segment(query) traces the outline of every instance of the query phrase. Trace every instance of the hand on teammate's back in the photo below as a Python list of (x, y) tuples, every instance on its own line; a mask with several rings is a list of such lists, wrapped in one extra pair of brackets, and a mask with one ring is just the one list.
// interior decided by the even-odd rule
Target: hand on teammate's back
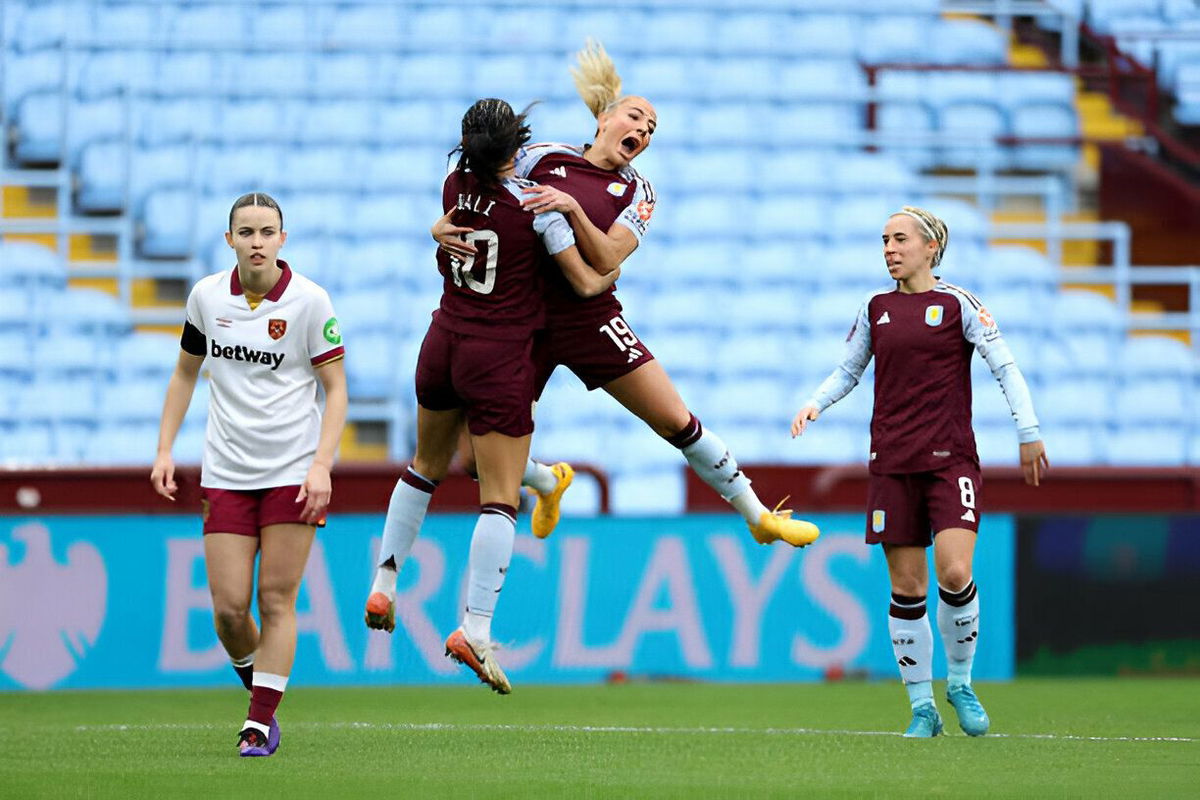
[(522, 190), (527, 196), (521, 201), (524, 208), (537, 214), (554, 211), (566, 214), (577, 212), (581, 210), (577, 200), (568, 193), (549, 185), (541, 184), (526, 188)]
[(448, 211), (434, 223), (430, 230), (431, 235), (438, 244), (440, 249), (445, 250), (450, 256), (460, 258), (468, 258), (475, 255), (477, 251), (475, 245), (461, 238), (466, 234), (474, 232), (474, 228), (454, 225), (449, 219), (453, 211)]
[(1020, 444), (1020, 462), (1025, 481), (1028, 485), (1039, 486), (1041, 479), (1049, 465), (1043, 442), (1039, 440), (1034, 442)]

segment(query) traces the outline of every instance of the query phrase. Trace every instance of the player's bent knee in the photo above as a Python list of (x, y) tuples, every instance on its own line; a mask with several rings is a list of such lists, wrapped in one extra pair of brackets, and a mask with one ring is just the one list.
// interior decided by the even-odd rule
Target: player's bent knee
[(214, 604), (214, 622), (219, 631), (235, 631), (245, 624), (249, 618), (249, 607), (239, 604)]
[(972, 578), (972, 572), (970, 564), (954, 564), (941, 569), (938, 576), (938, 580), (940, 587), (952, 592), (958, 592), (965, 588)]

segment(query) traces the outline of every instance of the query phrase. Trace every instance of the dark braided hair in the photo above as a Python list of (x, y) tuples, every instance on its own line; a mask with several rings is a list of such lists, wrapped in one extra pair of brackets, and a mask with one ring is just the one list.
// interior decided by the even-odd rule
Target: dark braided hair
[(450, 154), (461, 153), (456, 169), (471, 171), (486, 190), (495, 190), (499, 184), (498, 173), (514, 155), (532, 136), (526, 120), (530, 107), (517, 114), (505, 100), (494, 98), (477, 100), (462, 118), (462, 141)]
[(239, 208), (254, 206), (258, 206), (272, 208), (279, 214), (280, 220), (280, 229), (283, 230), (283, 217), (281, 209), (278, 203), (274, 198), (267, 194), (262, 192), (253, 192), (242, 195), (235, 201), (230, 211), (229, 218), (229, 229), (232, 233), (232, 222), (234, 214)]

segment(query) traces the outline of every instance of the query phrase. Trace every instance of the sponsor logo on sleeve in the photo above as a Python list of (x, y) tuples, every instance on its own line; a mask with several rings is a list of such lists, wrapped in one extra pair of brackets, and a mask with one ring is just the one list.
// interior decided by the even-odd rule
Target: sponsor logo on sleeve
[(332, 317), (324, 324), (323, 333), (324, 337), (329, 344), (337, 345), (342, 343), (342, 338), (340, 332), (340, 327), (336, 317)]
[(287, 321), (283, 319), (268, 319), (268, 334), (273, 340), (277, 340), (281, 338), (285, 335), (287, 327)]
[(938, 326), (942, 323), (944, 316), (944, 309), (942, 305), (932, 305), (926, 308), (925, 315), (925, 323), (929, 326)]
[(978, 318), (981, 324), (986, 328), (994, 328), (996, 324), (993, 317), (985, 307), (981, 307), (978, 312)]
[(652, 216), (654, 209), (654, 203), (650, 201), (644, 200), (638, 203), (637, 212), (639, 219), (645, 222), (649, 222)]

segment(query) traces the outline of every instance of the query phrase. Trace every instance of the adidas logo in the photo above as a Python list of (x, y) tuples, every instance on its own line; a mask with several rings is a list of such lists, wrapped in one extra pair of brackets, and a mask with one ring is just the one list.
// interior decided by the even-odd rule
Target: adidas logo
[(959, 518), (962, 520), (972, 522), (976, 522), (976, 517), (973, 510), (969, 509)]
[(631, 363), (635, 361), (639, 358), (643, 356), (643, 352), (635, 347), (631, 347), (628, 352), (627, 363)]
[(561, 166), (551, 169), (550, 174), (566, 179), (567, 175), (565, 166)]
[(876, 324), (886, 324), (890, 323), (890, 319), (889, 312), (885, 311), (878, 320)]

